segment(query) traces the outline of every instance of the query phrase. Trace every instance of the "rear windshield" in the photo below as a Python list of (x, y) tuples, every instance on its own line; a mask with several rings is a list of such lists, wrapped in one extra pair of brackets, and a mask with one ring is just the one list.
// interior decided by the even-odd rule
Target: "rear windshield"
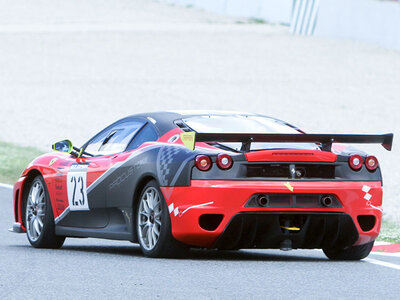
[[(299, 134), (301, 132), (295, 128), (281, 121), (272, 118), (260, 116), (237, 115), (231, 116), (208, 115), (206, 116), (200, 116), (190, 117), (182, 120), (186, 125), (196, 132), (201, 133), (260, 133), (269, 134), (273, 133), (292, 134)], [(317, 145), (312, 143), (252, 143), (251, 150), (272, 149), (319, 149)], [(241, 147), (241, 143), (220, 143), (220, 144), (238, 151)]]

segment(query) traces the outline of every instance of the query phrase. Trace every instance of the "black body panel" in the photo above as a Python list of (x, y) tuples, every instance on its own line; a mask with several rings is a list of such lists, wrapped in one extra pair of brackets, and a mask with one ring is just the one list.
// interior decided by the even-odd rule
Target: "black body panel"
[[(97, 228), (91, 227), (89, 223), (82, 227), (74, 226), (74, 222), (60, 222), (56, 227), (56, 235), (79, 237), (89, 237), (110, 239), (119, 240), (124, 240), (135, 241), (135, 237), (134, 232), (132, 232), (133, 225), (131, 219), (127, 220), (125, 217), (125, 211), (116, 209), (111, 209), (105, 210), (109, 216), (109, 221), (106, 225), (101, 228)], [(82, 215), (74, 213), (69, 215), (64, 219), (68, 219), (68, 217), (75, 219), (80, 217)], [(102, 216), (98, 215), (98, 219)]]
[(71, 211), (64, 216), (57, 224), (61, 226), (78, 227), (89, 228), (104, 228), (109, 222), (109, 215), (108, 211), (104, 208), (96, 208), (89, 211)]
[[(237, 214), (231, 220), (225, 230), (217, 240), (213, 247), (220, 249), (261, 248), (280, 249), (282, 241), (290, 240), (294, 249), (300, 248), (307, 249), (336, 247), (340, 249), (354, 244), (357, 240), (359, 236), (355, 225), (351, 217), (344, 213), (335, 213), (311, 212), (307, 213), (299, 212), (251, 212)], [(302, 229), (298, 231), (287, 230), (280, 226), (297, 226)]]
[[(191, 170), (196, 153), (181, 145), (167, 144), (155, 144), (135, 151), (124, 161), (116, 164), (108, 170), (89, 187), (87, 192), (90, 211), (70, 211), (56, 221), (57, 234), (71, 236), (78, 236), (103, 237), (113, 239), (124, 239), (128, 236), (131, 241), (136, 240), (134, 224), (135, 220), (134, 212), (135, 208), (135, 202), (141, 191), (137, 188), (143, 180), (156, 180), (160, 186), (189, 186)], [(103, 209), (97, 209), (100, 205)]]
[[(372, 172), (367, 170), (364, 166), (361, 170), (356, 171), (351, 169), (348, 164), (348, 156), (345, 161), (339, 155), (336, 163), (315, 162), (247, 162), (244, 158), (241, 162), (239, 156), (233, 156), (234, 160), (232, 168), (228, 170), (221, 170), (214, 164), (212, 168), (206, 172), (201, 171), (193, 167), (192, 175), (192, 179), (201, 180), (254, 180), (282, 181), (286, 180), (297, 181), (320, 181), (324, 180), (335, 181), (381, 181), (382, 179), (380, 168)], [(297, 177), (290, 172), (291, 166), (295, 170), (304, 170), (304, 176)]]

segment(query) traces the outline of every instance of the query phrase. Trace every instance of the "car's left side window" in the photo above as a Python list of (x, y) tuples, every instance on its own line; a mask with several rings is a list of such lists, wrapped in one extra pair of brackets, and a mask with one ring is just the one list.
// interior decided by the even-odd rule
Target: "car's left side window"
[(124, 151), (129, 143), (135, 135), (143, 126), (145, 122), (141, 120), (134, 120), (130, 121), (126, 121), (118, 123), (97, 135), (93, 139), (89, 141), (86, 147), (85, 151), (96, 156), (100, 156), (112, 154), (117, 153)]

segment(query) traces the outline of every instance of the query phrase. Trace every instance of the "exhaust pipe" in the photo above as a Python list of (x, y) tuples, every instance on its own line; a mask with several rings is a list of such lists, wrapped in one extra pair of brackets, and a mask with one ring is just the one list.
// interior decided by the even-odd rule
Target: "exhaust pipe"
[(267, 206), (269, 201), (268, 202), (268, 198), (264, 195), (258, 195), (256, 199), (258, 205), (262, 207), (266, 207)]
[(332, 200), (331, 196), (322, 196), (320, 202), (323, 206), (327, 207), (331, 207), (333, 204), (333, 198)]

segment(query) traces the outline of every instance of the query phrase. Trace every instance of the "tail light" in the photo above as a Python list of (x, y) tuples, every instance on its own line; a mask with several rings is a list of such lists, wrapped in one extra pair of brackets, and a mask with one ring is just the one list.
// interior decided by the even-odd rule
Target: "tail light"
[(359, 155), (351, 155), (349, 159), (349, 163), (350, 167), (354, 170), (360, 170), (363, 164), (363, 160), (361, 156)]
[(368, 156), (365, 161), (365, 165), (366, 167), (369, 171), (373, 171), (376, 170), (379, 164), (377, 158), (374, 156)]
[(210, 169), (212, 165), (210, 157), (209, 157), (205, 155), (197, 155), (195, 159), (195, 164), (198, 169), (202, 171), (206, 171)]
[(219, 168), (225, 170), (230, 168), (233, 164), (233, 162), (232, 157), (227, 154), (219, 154), (217, 157), (216, 162)]

